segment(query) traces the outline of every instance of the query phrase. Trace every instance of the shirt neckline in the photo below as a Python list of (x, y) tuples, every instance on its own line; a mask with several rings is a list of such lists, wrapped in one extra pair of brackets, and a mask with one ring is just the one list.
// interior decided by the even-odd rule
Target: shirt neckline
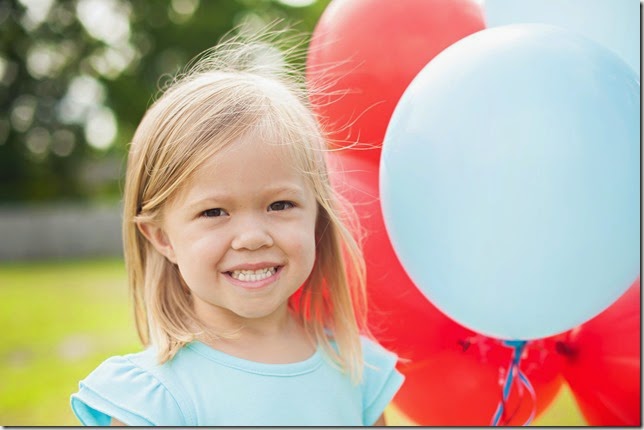
[(295, 376), (311, 372), (318, 368), (322, 362), (321, 350), (319, 345), (310, 357), (302, 361), (290, 363), (279, 364), (265, 363), (253, 361), (233, 356), (213, 348), (200, 341), (195, 340), (186, 345), (186, 347), (210, 360), (222, 365), (232, 368), (248, 372), (270, 376)]

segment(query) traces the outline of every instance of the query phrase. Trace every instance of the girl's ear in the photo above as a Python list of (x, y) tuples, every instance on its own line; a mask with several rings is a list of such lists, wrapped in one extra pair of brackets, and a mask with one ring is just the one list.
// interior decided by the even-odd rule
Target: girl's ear
[(172, 245), (163, 229), (156, 224), (148, 222), (138, 222), (137, 226), (139, 230), (154, 247), (157, 251), (163, 255), (171, 262), (175, 264), (177, 263), (175, 253)]

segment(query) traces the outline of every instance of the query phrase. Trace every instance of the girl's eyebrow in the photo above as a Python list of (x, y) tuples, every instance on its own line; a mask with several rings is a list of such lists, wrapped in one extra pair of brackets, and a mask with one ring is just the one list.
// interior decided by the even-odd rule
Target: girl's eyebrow
[[(260, 192), (254, 195), (270, 196), (277, 195), (285, 195), (294, 198), (303, 198), (305, 194), (303, 187), (293, 184), (285, 184), (283, 185), (277, 185), (264, 187)], [(188, 209), (197, 208), (209, 203), (225, 204), (235, 199), (234, 195), (230, 193), (212, 193), (206, 196), (202, 195), (189, 202), (184, 206)]]
[(300, 195), (304, 195), (304, 189), (300, 186), (293, 184), (286, 184), (284, 185), (278, 185), (266, 187), (263, 192), (267, 194), (279, 194)]

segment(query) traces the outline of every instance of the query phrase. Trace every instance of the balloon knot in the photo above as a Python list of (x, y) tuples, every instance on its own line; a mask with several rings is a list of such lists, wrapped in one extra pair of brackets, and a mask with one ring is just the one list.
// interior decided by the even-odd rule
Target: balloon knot
[(521, 340), (504, 340), (502, 342), (504, 346), (516, 349), (523, 349), (527, 343), (527, 341)]
[(567, 357), (572, 358), (576, 356), (578, 352), (577, 349), (576, 349), (569, 344), (565, 342), (561, 341), (557, 341), (555, 344), (555, 348), (556, 352)]
[(471, 345), (471, 341), (470, 341), (466, 339), (459, 339), (458, 342), (462, 349), (462, 352), (466, 352), (467, 350)]

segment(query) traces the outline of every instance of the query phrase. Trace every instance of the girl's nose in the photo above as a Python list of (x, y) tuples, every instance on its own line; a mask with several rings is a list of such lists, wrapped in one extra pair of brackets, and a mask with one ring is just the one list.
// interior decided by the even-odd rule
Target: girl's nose
[(273, 245), (273, 239), (270, 233), (262, 223), (255, 219), (241, 223), (236, 227), (237, 231), (231, 243), (231, 247), (236, 250), (256, 250), (265, 247), (269, 247)]

